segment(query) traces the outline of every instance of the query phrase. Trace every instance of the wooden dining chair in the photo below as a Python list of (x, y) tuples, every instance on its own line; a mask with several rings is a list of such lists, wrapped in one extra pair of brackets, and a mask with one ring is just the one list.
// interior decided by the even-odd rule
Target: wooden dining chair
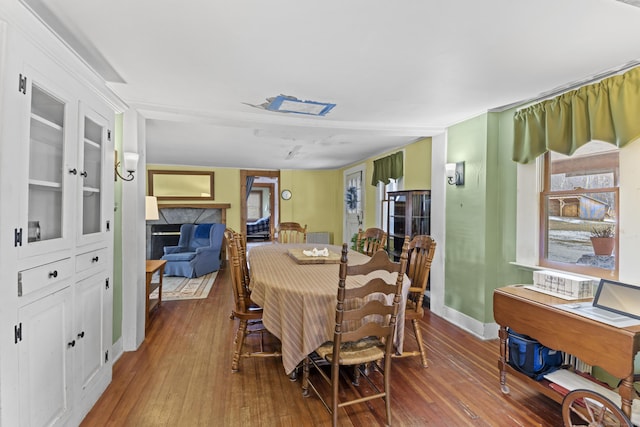
[(387, 239), (387, 233), (382, 229), (373, 227), (375, 228), (369, 228), (365, 230), (359, 229), (356, 241), (356, 250), (364, 254), (371, 256), (379, 250), (385, 250)]
[[(239, 320), (239, 323), (234, 344), (234, 352), (232, 362), (232, 372), (237, 372), (239, 369), (240, 359), (248, 357), (279, 357), (282, 355), (278, 349), (267, 353), (264, 349), (264, 334), (269, 333), (262, 325), (262, 320), (263, 310), (251, 300), (248, 284), (245, 280), (241, 265), (242, 262), (241, 257), (242, 238), (240, 234), (230, 229), (226, 229), (225, 236), (230, 263), (230, 272), (234, 301), (234, 308), (232, 312), (232, 317)], [(243, 351), (247, 336), (253, 334), (260, 334), (260, 347), (259, 351)]]
[[(386, 419), (387, 425), (391, 425), (391, 399), (390, 392), (391, 370), (391, 356), (394, 350), (394, 335), (407, 261), (408, 237), (404, 244), (401, 257), (398, 263), (390, 261), (386, 253), (381, 251), (375, 253), (366, 264), (348, 266), (348, 244), (343, 244), (339, 273), (334, 335), (333, 340), (325, 343), (304, 359), (302, 387), (304, 396), (308, 396), (310, 387), (320, 399), (332, 416), (332, 423), (335, 427), (338, 422), (338, 409), (346, 406), (381, 398), (385, 401)], [(364, 377), (372, 387), (373, 392), (361, 397), (339, 399), (340, 366), (349, 366), (358, 370), (360, 377)], [(358, 288), (345, 288), (346, 281), (349, 276), (366, 275), (376, 271), (384, 271), (397, 274), (395, 280), (386, 281), (381, 278), (372, 278)], [(383, 389), (369, 376), (370, 366), (375, 366), (383, 375)], [(331, 392), (329, 398), (323, 397), (320, 386), (316, 381), (324, 381), (329, 384)], [(330, 376), (321, 369), (321, 365), (331, 364)], [(313, 366), (318, 373), (312, 382), (310, 371)], [(379, 366), (379, 361), (384, 361), (384, 368)]]
[[(236, 243), (236, 238), (238, 241), (238, 248), (239, 262), (242, 273), (241, 277), (245, 295), (250, 298), (250, 277), (247, 257), (246, 240), (242, 234), (235, 231), (227, 226), (224, 233), (225, 248), (228, 255), (228, 260), (229, 268), (232, 268), (231, 249), (228, 243)], [(231, 320), (235, 318), (233, 310), (230, 315)]]
[(412, 324), (414, 333), (418, 347), (418, 351), (404, 351), (400, 354), (394, 354), (394, 357), (402, 357), (421, 356), (422, 367), (428, 367), (427, 356), (419, 324), (419, 320), (423, 318), (424, 312), (423, 302), (425, 292), (427, 288), (430, 270), (436, 247), (436, 243), (434, 239), (427, 235), (417, 235), (409, 242), (409, 249), (407, 275), (411, 281), (411, 285), (409, 291), (406, 302), (405, 315), (405, 320), (410, 320)]
[(277, 241), (280, 243), (306, 243), (307, 233), (307, 224), (303, 228), (298, 222), (282, 222), (277, 225), (276, 229), (277, 235)]

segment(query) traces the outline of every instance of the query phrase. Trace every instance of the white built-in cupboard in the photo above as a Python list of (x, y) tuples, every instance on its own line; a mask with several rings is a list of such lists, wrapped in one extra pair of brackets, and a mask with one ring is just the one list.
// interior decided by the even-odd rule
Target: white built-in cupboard
[(113, 262), (114, 108), (90, 82), (92, 76), (78, 62), (47, 51), (45, 43), (24, 34), (9, 24), (2, 22), (2, 59), (0, 71), (0, 281), (0, 425), (10, 426), (77, 425), (111, 381), (112, 362)]

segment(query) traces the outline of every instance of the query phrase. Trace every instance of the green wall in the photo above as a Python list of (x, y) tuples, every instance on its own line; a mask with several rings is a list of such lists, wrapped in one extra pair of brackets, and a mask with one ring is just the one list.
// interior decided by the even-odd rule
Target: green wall
[(492, 294), (495, 288), (515, 283), (531, 283), (531, 274), (508, 263), (515, 260), (516, 176), (516, 164), (511, 160), (513, 131), (512, 122), (513, 111), (501, 113), (487, 113), (448, 128), (447, 162), (465, 161), (465, 185), (459, 187), (447, 185), (446, 202), (445, 305), (484, 323), (493, 322)]

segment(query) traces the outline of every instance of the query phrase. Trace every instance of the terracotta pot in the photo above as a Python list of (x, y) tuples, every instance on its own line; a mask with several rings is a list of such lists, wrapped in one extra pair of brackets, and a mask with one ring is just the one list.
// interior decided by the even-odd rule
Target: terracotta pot
[(594, 251), (595, 255), (602, 256), (611, 256), (612, 253), (615, 246), (615, 238), (609, 237), (590, 237), (591, 241)]

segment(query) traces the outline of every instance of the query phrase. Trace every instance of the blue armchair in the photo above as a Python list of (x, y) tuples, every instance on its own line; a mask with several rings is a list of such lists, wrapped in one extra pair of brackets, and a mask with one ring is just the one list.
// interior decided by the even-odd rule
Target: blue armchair
[(180, 276), (194, 278), (219, 270), (221, 261), (221, 251), (225, 227), (225, 224), (182, 224), (180, 231), (180, 238), (177, 246), (164, 246), (164, 254), (161, 259), (167, 260), (164, 272), (166, 276)]

